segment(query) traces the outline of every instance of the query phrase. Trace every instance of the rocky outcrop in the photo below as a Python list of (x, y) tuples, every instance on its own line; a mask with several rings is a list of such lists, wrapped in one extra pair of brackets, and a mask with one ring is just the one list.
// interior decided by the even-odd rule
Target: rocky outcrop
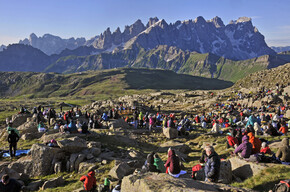
[(75, 49), (80, 46), (82, 46), (85, 44), (86, 40), (85, 38), (80, 38), (74, 39), (76, 38), (64, 39), (60, 38), (60, 37), (49, 34), (45, 34), (41, 37), (37, 37), (33, 32), (28, 38), (19, 41), (19, 44), (22, 44), (29, 45), (35, 48), (39, 49), (48, 55), (57, 54), (61, 53), (63, 50), (68, 49)]
[(123, 179), (123, 177), (133, 173), (134, 172), (134, 168), (133, 170), (127, 163), (123, 162), (119, 164), (112, 168), (109, 173), (110, 176), (116, 179)]
[(248, 162), (244, 160), (237, 157), (235, 157), (228, 160), (231, 162), (232, 170), (233, 174), (243, 180), (244, 180), (252, 176), (258, 175), (261, 171), (273, 165), (273, 164), (266, 163), (268, 164), (262, 163), (258, 163)]
[(123, 178), (121, 187), (123, 192), (124, 191), (139, 192), (143, 191), (150, 192), (173, 192), (182, 191), (184, 192), (203, 191), (211, 192), (216, 191), (238, 191), (242, 192), (251, 191), (251, 190), (240, 189), (220, 184), (209, 183), (192, 180), (191, 178), (175, 178), (167, 174), (161, 173), (146, 173), (142, 175), (130, 175)]
[(69, 138), (64, 140), (58, 141), (57, 142), (58, 146), (63, 150), (67, 152), (73, 153), (77, 153), (83, 150), (84, 149), (88, 148), (87, 147), (86, 141), (78, 137), (72, 137), (74, 138)]

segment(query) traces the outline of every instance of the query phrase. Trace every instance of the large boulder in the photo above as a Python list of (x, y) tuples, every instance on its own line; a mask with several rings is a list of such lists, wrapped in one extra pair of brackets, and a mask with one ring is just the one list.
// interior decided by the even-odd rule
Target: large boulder
[(10, 178), (12, 178), (18, 180), (20, 179), (20, 174), (14, 170), (7, 167), (3, 168), (0, 172), (0, 177), (1, 179), (3, 175), (8, 174)]
[(158, 148), (158, 152), (167, 152), (169, 148), (174, 149), (176, 151), (178, 151), (185, 154), (189, 153), (191, 150), (191, 148), (185, 144), (183, 143), (178, 142), (173, 140), (166, 142), (160, 145), (159, 150)]
[(166, 138), (171, 139), (177, 138), (178, 136), (178, 130), (173, 128), (163, 128), (163, 134), (164, 134)]
[(47, 181), (43, 184), (42, 189), (43, 190), (50, 188), (55, 188), (61, 186), (63, 186), (65, 184), (65, 180), (61, 177), (63, 176), (56, 178), (55, 178)]
[(261, 171), (271, 166), (273, 166), (273, 164), (257, 163), (249, 162), (239, 158), (240, 157), (234, 157), (228, 160), (231, 162), (232, 169), (232, 172), (235, 176), (240, 178), (240, 179), (244, 180), (252, 176), (258, 175)]
[(38, 181), (34, 181), (28, 184), (29, 185), (24, 187), (24, 191), (38, 191), (41, 186), (43, 185), (44, 181), (40, 180), (36, 180)]
[(57, 141), (58, 146), (65, 151), (71, 153), (76, 153), (80, 152), (84, 149), (87, 148), (87, 145), (85, 140), (78, 137), (72, 137), (74, 138), (70, 138), (59, 141)]
[(38, 132), (37, 126), (38, 126), (36, 122), (26, 122), (24, 123), (17, 128), (21, 134), (31, 133), (33, 134)]
[(219, 181), (220, 183), (229, 184), (232, 182), (232, 169), (231, 162), (227, 160), (225, 161), (221, 161), (220, 170)]
[(123, 128), (125, 129), (130, 128), (129, 124), (124, 121), (124, 119), (120, 118), (119, 119), (115, 119), (111, 120), (108, 121), (108, 126), (110, 129)]
[(116, 179), (122, 179), (123, 177), (133, 173), (134, 171), (135, 170), (131, 168), (127, 163), (123, 162), (115, 166), (109, 171), (109, 175)]
[(38, 139), (42, 137), (44, 133), (42, 132), (37, 132), (33, 133), (26, 133), (21, 136), (21, 139), (24, 140), (29, 140)]
[(98, 167), (97, 166), (96, 163), (82, 162), (79, 164), (79, 168), (78, 172), (81, 173), (85, 173), (89, 171), (90, 169), (94, 169)]
[(202, 191), (206, 191), (210, 192), (219, 191), (238, 191), (245, 192), (250, 190), (239, 189), (221, 184), (208, 183), (194, 180), (190, 178), (175, 178), (167, 174), (163, 173), (154, 173), (150, 172), (142, 175), (130, 175), (123, 178), (121, 187), (122, 191), (139, 192), (143, 191), (150, 192), (181, 192)]
[(287, 110), (285, 116), (286, 118), (290, 119), (290, 110)]
[(11, 163), (8, 167), (13, 169), (20, 173), (24, 173), (29, 175), (31, 177), (45, 175), (49, 175), (53, 173), (54, 167), (54, 163), (58, 162), (60, 159), (64, 160), (64, 156), (65, 156), (62, 150), (58, 148), (54, 148), (41, 144), (33, 144), (31, 148), (30, 155), (30, 156), (25, 157), (21, 158), (15, 162)]
[(27, 121), (27, 118), (32, 117), (32, 114), (15, 114), (17, 115), (13, 115), (11, 120), (12, 120), (13, 125), (11, 126), (16, 127), (17, 127), (21, 125)]

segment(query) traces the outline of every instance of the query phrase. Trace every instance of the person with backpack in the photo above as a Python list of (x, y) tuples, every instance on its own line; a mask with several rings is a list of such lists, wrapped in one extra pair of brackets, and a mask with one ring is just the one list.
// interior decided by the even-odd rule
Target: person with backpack
[(249, 134), (248, 132), (249, 140), (249, 141), (252, 145), (252, 154), (255, 154), (260, 152), (262, 142), (261, 141), (258, 137), (257, 139), (251, 131)]
[(12, 158), (15, 157), (17, 148), (17, 142), (19, 141), (20, 137), (16, 134), (14, 130), (11, 130), (11, 132), (8, 136), (9, 148), (10, 157)]
[(290, 179), (286, 180), (282, 180), (277, 184), (274, 186), (273, 190), (268, 191), (271, 192), (289, 192), (290, 190)]
[(80, 181), (84, 183), (84, 185), (83, 186), (86, 191), (92, 192), (96, 191), (96, 185), (97, 187), (96, 183), (95, 172), (92, 168), (91, 170), (89, 170), (87, 175), (81, 177), (80, 180)]
[(19, 131), (15, 128), (12, 127), (12, 123), (10, 121), (7, 128), (8, 134), (10, 134), (13, 129), (15, 133), (19, 136), (20, 136)]

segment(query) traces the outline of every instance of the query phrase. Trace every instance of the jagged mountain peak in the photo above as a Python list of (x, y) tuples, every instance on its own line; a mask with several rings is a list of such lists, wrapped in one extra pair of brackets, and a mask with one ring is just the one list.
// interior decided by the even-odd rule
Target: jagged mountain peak
[(214, 24), (216, 28), (222, 27), (226, 27), (225, 26), (221, 18), (217, 16), (215, 17), (209, 21)]
[(160, 20), (156, 17), (152, 18), (153, 17), (150, 17), (148, 23), (146, 25), (147, 28), (151, 26), (152, 25), (153, 25)]

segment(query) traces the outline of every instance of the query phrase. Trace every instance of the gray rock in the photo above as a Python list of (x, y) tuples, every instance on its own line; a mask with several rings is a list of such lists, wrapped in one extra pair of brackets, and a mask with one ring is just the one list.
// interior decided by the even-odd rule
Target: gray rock
[(73, 153), (77, 153), (82, 151), (83, 149), (87, 148), (87, 145), (85, 140), (78, 137), (72, 137), (74, 138), (69, 138), (64, 140), (58, 141), (57, 142), (58, 146), (62, 149), (67, 152)]
[(61, 175), (60, 177), (49, 180), (45, 182), (44, 183), (42, 187), (42, 191), (43, 190), (50, 188), (54, 188), (62, 186), (65, 184), (65, 181)]
[(96, 169), (97, 167), (96, 163), (81, 162), (79, 165), (79, 169), (78, 172), (81, 173), (85, 173), (89, 171), (91, 169)]
[(36, 180), (38, 181), (34, 181), (28, 184), (29, 185), (24, 187), (25, 191), (38, 191), (41, 186), (43, 185), (44, 181), (40, 180)]
[(177, 138), (178, 136), (178, 130), (173, 128), (163, 128), (163, 134), (164, 134), (166, 138), (171, 139)]
[(135, 170), (131, 168), (128, 164), (123, 162), (118, 165), (117, 165), (114, 167), (109, 171), (109, 175), (116, 179), (122, 179), (123, 177), (133, 173), (134, 171)]

